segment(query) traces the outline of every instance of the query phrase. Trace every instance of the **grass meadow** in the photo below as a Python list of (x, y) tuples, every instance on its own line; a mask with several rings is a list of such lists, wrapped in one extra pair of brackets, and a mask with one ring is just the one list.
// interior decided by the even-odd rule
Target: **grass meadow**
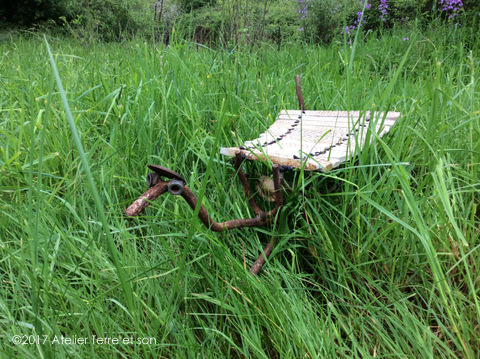
[[(2, 34), (0, 47), (0, 357), (39, 358), (369, 358), (478, 358), (480, 354), (480, 261), (479, 254), (480, 192), (480, 34), (469, 28), (444, 28), (435, 30), (395, 31), (382, 36), (360, 34), (351, 46), (341, 41), (325, 47), (295, 44), (275, 46), (211, 48), (174, 39), (169, 47), (146, 42), (82, 44), (73, 40), (30, 34)], [(282, 109), (298, 109), (294, 77), (300, 74), (307, 109), (401, 111), (404, 117), (383, 139), (374, 138), (358, 158), (327, 174), (296, 171), (291, 174), (295, 189), (285, 192), (286, 204), (275, 226), (214, 233), (205, 228), (182, 199), (166, 195), (153, 202), (139, 218), (127, 221), (122, 211), (145, 190), (146, 164), (159, 164), (182, 174), (216, 221), (253, 217), (231, 161), (219, 154), (219, 148), (254, 138), (268, 127)], [(277, 246), (257, 278), (247, 272), (266, 243), (277, 235)], [(271, 173), (267, 162), (243, 165), (252, 178)]]

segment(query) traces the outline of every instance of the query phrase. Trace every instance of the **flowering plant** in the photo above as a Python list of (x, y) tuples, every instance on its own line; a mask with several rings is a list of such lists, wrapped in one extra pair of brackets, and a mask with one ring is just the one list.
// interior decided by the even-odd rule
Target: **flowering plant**
[(456, 16), (458, 16), (458, 14), (463, 7), (463, 3), (462, 0), (439, 0), (437, 4), (441, 6), (441, 11), (446, 13), (449, 19), (453, 19)]
[(379, 3), (378, 9), (379, 9), (381, 14), (379, 16), (382, 21), (386, 21), (387, 11), (388, 6), (387, 4), (387, 0), (380, 0), (380, 5)]
[[(348, 26), (342, 29), (342, 35), (345, 31), (349, 36), (351, 31), (352, 30), (356, 30), (361, 27), (366, 28), (366, 30), (371, 30), (379, 26), (382, 22), (386, 22), (388, 14), (388, 10), (389, 6), (387, 0), (357, 0), (359, 9), (355, 14), (347, 17), (347, 22)], [(392, 3), (392, 0), (388, 1)]]
[[(301, 23), (306, 18), (307, 14), (307, 10), (308, 4), (307, 0), (298, 0), (298, 12), (300, 19)], [(299, 27), (298, 31), (303, 31), (303, 27)]]
[(307, 12), (308, 3), (307, 0), (298, 0), (299, 2), (298, 8), (298, 12), (300, 16), (300, 20), (301, 20), (305, 19)]

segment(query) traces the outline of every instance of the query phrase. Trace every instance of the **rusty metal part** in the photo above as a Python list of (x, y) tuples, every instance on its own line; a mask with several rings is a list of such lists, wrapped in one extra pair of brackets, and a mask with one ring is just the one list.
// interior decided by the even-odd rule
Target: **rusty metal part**
[(184, 189), (185, 183), (184, 185), (184, 181), (182, 181), (176, 178), (175, 178), (170, 181), (169, 180), (168, 188), (168, 192), (173, 195), (181, 195)]
[(153, 187), (154, 185), (158, 183), (161, 179), (160, 175), (158, 173), (152, 172), (154, 173), (148, 173), (146, 177), (146, 183), (149, 188)]
[(299, 106), (301, 111), (305, 111), (305, 106), (301, 88), (300, 77), (301, 76), (297, 75), (295, 76), (296, 90), (296, 91), (299, 103)]
[[(240, 167), (243, 159), (240, 153), (235, 156), (235, 168), (251, 205), (256, 215), (254, 218), (240, 219), (236, 219), (223, 222), (215, 222), (211, 217), (203, 206), (200, 207), (198, 215), (199, 218), (205, 226), (213, 231), (219, 232), (236, 228), (259, 226), (265, 225), (271, 222), (275, 217), (278, 211), (283, 205), (283, 197), (281, 189), (281, 180), (280, 169), (278, 165), (273, 165), (273, 172), (275, 196), (276, 201), (275, 206), (271, 211), (266, 212), (260, 209), (253, 197), (252, 192), (245, 174)], [(136, 216), (156, 198), (167, 191), (175, 195), (181, 195), (194, 211), (199, 200), (185, 184), (185, 180), (178, 174), (161, 166), (149, 165), (148, 167), (153, 170), (161, 176), (168, 177), (174, 177), (169, 181), (165, 181), (161, 180), (146, 192), (125, 211), (125, 214), (130, 217)]]
[(283, 195), (281, 191), (281, 178), (280, 169), (279, 165), (273, 165), (273, 177), (275, 193), (275, 201), (276, 207), (273, 209), (278, 211), (279, 208), (283, 206)]
[[(234, 166), (250, 205), (256, 215), (254, 218), (240, 219), (236, 219), (223, 222), (215, 222), (208, 213), (204, 206), (200, 206), (198, 216), (202, 223), (211, 230), (216, 232), (220, 232), (237, 228), (261, 226), (274, 222), (276, 217), (283, 205), (283, 196), (281, 188), (281, 181), (280, 166), (275, 164), (272, 166), (273, 174), (273, 195), (275, 199), (275, 206), (271, 211), (265, 212), (258, 205), (255, 200), (246, 176), (240, 166), (245, 158), (239, 151), (235, 156)], [(163, 167), (154, 165), (147, 166), (156, 172), (147, 174), (147, 186), (153, 186), (141, 196), (125, 210), (125, 214), (129, 217), (135, 217), (151, 203), (155, 199), (166, 192), (168, 192), (173, 195), (181, 195), (193, 210), (195, 210), (198, 202), (197, 198), (189, 188), (185, 184), (184, 178), (175, 172)], [(275, 238), (268, 243), (263, 252), (258, 258), (249, 271), (253, 275), (257, 275), (261, 270), (266, 260), (271, 253), (275, 244)], [(171, 179), (168, 181), (161, 180), (163, 176)]]
[[(236, 219), (223, 222), (215, 222), (210, 216), (203, 206), (200, 207), (198, 217), (206, 227), (215, 232), (219, 232), (236, 228), (262, 226), (271, 223), (279, 210), (283, 205), (283, 195), (281, 191), (281, 186), (279, 166), (274, 164), (273, 169), (273, 173), (275, 189), (275, 195), (276, 201), (275, 206), (271, 211), (267, 212), (262, 211), (253, 198), (251, 190), (244, 172), (239, 167), (243, 159), (239, 153), (235, 158), (235, 166), (237, 168), (237, 173), (242, 183), (246, 194), (249, 199), (249, 203), (256, 214), (257, 217), (245, 219)], [(187, 202), (194, 211), (198, 202), (196, 197), (186, 185), (185, 187), (182, 196)]]
[[(224, 222), (215, 222), (211, 217), (206, 210), (202, 204), (199, 210), (198, 217), (206, 227), (215, 232), (221, 232), (226, 230), (230, 230), (236, 228), (250, 227), (266, 225), (271, 216), (267, 217), (267, 213), (263, 212), (259, 213), (256, 217), (252, 218), (244, 219), (237, 219), (231, 220)], [(198, 201), (196, 197), (188, 187), (185, 187), (182, 196), (185, 199), (192, 209), (195, 209)]]
[(258, 275), (266, 261), (269, 257), (272, 252), (276, 242), (276, 237), (274, 237), (266, 246), (264, 249), (263, 253), (262, 253), (251, 267), (249, 271), (250, 274), (255, 275), (253, 276)]
[(244, 189), (244, 191), (248, 199), (249, 203), (253, 210), (256, 215), (262, 212), (262, 211), (258, 205), (255, 200), (246, 176), (242, 169), (240, 167), (245, 158), (241, 152), (237, 152), (234, 159), (234, 167), (236, 171), (240, 181)]
[(182, 176), (175, 172), (167, 168), (161, 166), (155, 165), (147, 165), (147, 167), (155, 172), (162, 177), (165, 177), (171, 179), (178, 179), (186, 183), (185, 179)]
[(169, 181), (165, 181), (159, 180), (160, 181), (148, 190), (134, 202), (125, 210), (125, 214), (129, 217), (135, 217), (151, 203), (154, 200), (161, 195), (167, 191)]

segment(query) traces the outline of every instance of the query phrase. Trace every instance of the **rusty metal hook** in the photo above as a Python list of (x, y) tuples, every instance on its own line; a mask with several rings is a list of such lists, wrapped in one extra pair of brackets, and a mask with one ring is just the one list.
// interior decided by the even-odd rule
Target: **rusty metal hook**
[[(283, 195), (281, 189), (281, 182), (280, 167), (276, 164), (272, 166), (274, 188), (275, 206), (271, 211), (265, 212), (258, 205), (255, 200), (246, 176), (241, 167), (244, 157), (239, 153), (237, 153), (234, 160), (234, 166), (238, 176), (250, 205), (256, 215), (254, 218), (240, 219), (236, 219), (223, 222), (215, 222), (208, 213), (202, 204), (199, 210), (198, 217), (206, 227), (215, 232), (220, 232), (236, 228), (262, 226), (272, 223), (283, 206)], [(133, 217), (137, 216), (154, 200), (166, 192), (168, 192), (173, 195), (181, 195), (193, 210), (197, 207), (198, 199), (188, 187), (184, 178), (177, 173), (164, 167), (153, 165), (147, 166), (155, 172), (148, 174), (146, 179), (147, 184), (150, 188), (125, 210), (125, 214), (129, 217)], [(265, 255), (261, 254), (251, 268), (249, 272), (253, 275), (257, 275), (268, 257), (272, 251), (276, 239), (268, 243), (264, 251)], [(165, 177), (171, 180), (167, 181), (163, 179)]]
[[(236, 219), (223, 222), (215, 222), (211, 217), (203, 206), (200, 207), (198, 217), (206, 227), (216, 232), (219, 232), (236, 228), (262, 226), (271, 223), (275, 217), (278, 211), (283, 205), (283, 197), (281, 189), (281, 179), (279, 165), (273, 165), (273, 174), (275, 201), (275, 207), (270, 211), (266, 212), (260, 209), (254, 198), (249, 184), (246, 175), (240, 167), (244, 159), (240, 153), (235, 156), (234, 165), (243, 188), (251, 206), (256, 215), (254, 218), (240, 219)], [(125, 214), (129, 217), (134, 217), (138, 215), (154, 200), (161, 195), (168, 191), (171, 195), (181, 195), (194, 211), (195, 210), (198, 200), (194, 193), (185, 184), (184, 178), (175, 172), (164, 167), (153, 165), (148, 165), (148, 167), (156, 172), (147, 174), (147, 184), (153, 186), (141, 196), (125, 210)], [(171, 179), (168, 181), (162, 180), (163, 176)]]

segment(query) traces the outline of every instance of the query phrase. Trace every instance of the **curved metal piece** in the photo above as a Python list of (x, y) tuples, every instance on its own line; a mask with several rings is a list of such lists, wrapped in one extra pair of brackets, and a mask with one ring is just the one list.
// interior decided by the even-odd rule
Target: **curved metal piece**
[(253, 210), (255, 214), (259, 214), (262, 210), (258, 205), (255, 200), (246, 176), (242, 169), (241, 170), (241, 165), (246, 157), (238, 151), (234, 158), (234, 167), (237, 173), (237, 175), (244, 189), (244, 191), (248, 199), (249, 203)]
[[(240, 167), (243, 159), (240, 153), (235, 156), (235, 166), (239, 178), (243, 186), (250, 203), (256, 215), (254, 218), (240, 219), (236, 219), (223, 222), (215, 222), (211, 217), (203, 206), (200, 207), (198, 217), (206, 227), (216, 232), (237, 228), (259, 226), (265, 225), (271, 222), (275, 217), (278, 211), (283, 205), (283, 196), (281, 190), (281, 182), (280, 169), (278, 165), (273, 165), (273, 177), (276, 203), (274, 208), (268, 212), (262, 211), (253, 198), (252, 192), (248, 183), (246, 176)], [(187, 202), (193, 210), (195, 210), (198, 200), (191, 190), (186, 186), (183, 177), (172, 171), (161, 166), (149, 165), (148, 167), (156, 172), (159, 176), (170, 177), (174, 177), (169, 181), (164, 181), (158, 178), (158, 183), (146, 192), (125, 211), (125, 214), (130, 217), (137, 216), (142, 210), (148, 206), (150, 202), (167, 191), (173, 195), (181, 195)], [(155, 176), (150, 176), (151, 181), (156, 180)]]
[[(265, 225), (267, 222), (268, 217), (266, 212), (261, 211), (257, 216), (253, 218), (243, 219), (236, 219), (223, 222), (215, 222), (208, 213), (202, 204), (199, 210), (198, 217), (206, 227), (215, 232), (220, 232), (236, 228), (251, 227)], [(183, 191), (182, 196), (190, 206), (194, 211), (198, 202), (197, 198), (189, 188), (185, 186)]]
[(161, 166), (155, 165), (147, 165), (147, 167), (155, 172), (162, 177), (165, 177), (171, 179), (178, 179), (186, 183), (184, 177), (177, 173), (167, 168)]
[(184, 189), (185, 184), (184, 181), (175, 178), (170, 181), (169, 180), (168, 188), (168, 192), (173, 195), (181, 195)]
[(249, 271), (250, 274), (255, 276), (258, 275), (266, 261), (269, 257), (272, 252), (276, 242), (277, 237), (273, 237), (273, 239), (269, 242), (267, 244), (263, 251), (255, 262), (251, 267)]
[(151, 202), (164, 193), (167, 192), (168, 185), (168, 181), (164, 181), (160, 180), (158, 183), (148, 190), (127, 208), (124, 213), (129, 217), (135, 217), (151, 203)]
[[(275, 207), (270, 211), (266, 212), (261, 209), (255, 201), (245, 173), (240, 169), (244, 158), (240, 152), (235, 155), (235, 161), (234, 165), (245, 192), (250, 204), (256, 215), (254, 218), (240, 219), (236, 219), (223, 222), (215, 222), (208, 213), (202, 204), (199, 209), (198, 216), (202, 223), (212, 231), (219, 232), (236, 228), (261, 226), (274, 222), (275, 218), (283, 205), (283, 195), (281, 189), (281, 180), (280, 167), (277, 165), (272, 165), (275, 203)], [(147, 185), (152, 187), (148, 190), (125, 210), (125, 214), (129, 217), (135, 217), (154, 200), (161, 195), (168, 191), (171, 195), (181, 195), (195, 212), (199, 200), (185, 184), (184, 178), (175, 172), (163, 167), (154, 165), (147, 166), (156, 172), (147, 174)], [(249, 272), (253, 275), (258, 275), (266, 260), (272, 252), (276, 238), (268, 243), (263, 252), (252, 266)], [(170, 181), (163, 181), (162, 177), (170, 178)]]

